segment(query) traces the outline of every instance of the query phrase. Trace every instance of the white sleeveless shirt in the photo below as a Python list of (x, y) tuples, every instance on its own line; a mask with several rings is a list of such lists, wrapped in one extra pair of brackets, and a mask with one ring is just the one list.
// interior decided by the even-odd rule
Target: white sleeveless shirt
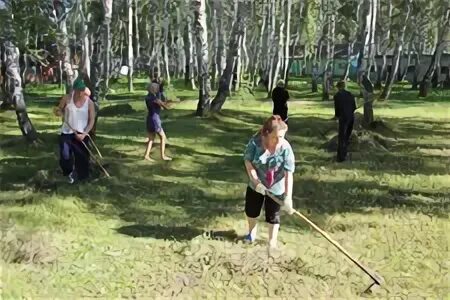
[(86, 99), (83, 105), (79, 109), (74, 103), (73, 97), (75, 93), (72, 93), (71, 97), (65, 108), (64, 119), (64, 123), (60, 131), (64, 134), (70, 134), (74, 133), (72, 129), (65, 123), (67, 123), (75, 130), (80, 132), (84, 132), (88, 124), (89, 116), (89, 103), (90, 99)]

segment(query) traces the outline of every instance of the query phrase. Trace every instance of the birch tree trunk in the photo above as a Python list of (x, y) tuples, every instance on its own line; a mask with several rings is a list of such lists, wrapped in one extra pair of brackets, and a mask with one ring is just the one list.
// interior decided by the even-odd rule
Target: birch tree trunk
[(19, 61), (20, 55), (19, 50), (15, 44), (15, 35), (12, 16), (13, 16), (12, 5), (12, 0), (0, 0), (0, 15), (3, 21), (0, 31), (0, 41), (3, 45), (2, 63), (5, 67), (4, 90), (6, 93), (6, 102), (12, 105), (16, 112), (18, 124), (23, 135), (28, 142), (35, 142), (38, 138), (37, 133), (28, 115), (22, 89), (22, 82), (20, 74), (20, 68)]
[(135, 30), (135, 35), (134, 33), (136, 44), (135, 42), (135, 47), (136, 59), (139, 59), (140, 57), (140, 38), (139, 33), (140, 35), (139, 26), (139, 19), (138, 10), (139, 0), (135, 0), (134, 4), (135, 6), (134, 18)]
[(219, 72), (219, 68), (217, 63), (217, 59), (219, 50), (219, 28), (218, 23), (219, 25), (220, 20), (218, 20), (218, 9), (217, 6), (221, 4), (216, 0), (212, 2), (212, 27), (214, 31), (213, 34), (214, 47), (214, 51), (212, 57), (212, 66), (211, 68), (212, 70), (211, 85), (213, 89), (216, 88), (216, 79), (218, 76)]
[(219, 112), (226, 100), (229, 94), (229, 86), (233, 73), (235, 58), (238, 54), (239, 41), (242, 37), (244, 33), (245, 19), (247, 9), (247, 5), (242, 2), (239, 2), (238, 14), (234, 23), (230, 37), (228, 47), (229, 50), (227, 54), (226, 66), (224, 71), (220, 79), (218, 91), (214, 99), (211, 104), (211, 112)]
[(197, 48), (198, 70), (199, 92), (199, 99), (197, 107), (196, 116), (204, 116), (208, 113), (210, 105), (209, 92), (210, 94), (210, 84), (208, 62), (209, 62), (208, 43), (208, 31), (206, 20), (206, 0), (194, 0), (195, 10), (195, 22), (196, 34)]
[(276, 0), (270, 0), (268, 19), (269, 19), (268, 34), (269, 35), (268, 40), (269, 49), (268, 54), (267, 78), (267, 85), (268, 97), (270, 97), (273, 85), (273, 77), (276, 52), (275, 42), (276, 42), (275, 36), (276, 24)]
[(282, 77), (285, 82), (287, 81), (289, 71), (290, 63), (289, 64), (290, 58), (289, 48), (290, 46), (291, 34), (290, 30), (291, 16), (292, 0), (286, 0), (285, 7), (286, 27), (285, 39), (284, 44), (284, 65)]
[(380, 100), (386, 100), (389, 98), (392, 88), (393, 84), (394, 84), (399, 67), (401, 57), (404, 43), (404, 39), (405, 33), (409, 20), (411, 9), (411, 0), (405, 0), (405, 6), (404, 23), (402, 28), (398, 35), (397, 39), (392, 62), (392, 70), (389, 74), (386, 84), (380, 96)]
[(72, 8), (72, 7), (69, 8), (64, 6), (65, 2), (54, 1), (54, 5), (58, 5), (60, 7), (55, 7), (56, 16), (58, 20), (58, 26), (59, 34), (57, 35), (57, 39), (58, 53), (62, 62), (63, 71), (65, 75), (66, 79), (65, 88), (66, 86), (66, 94), (70, 93), (72, 89), (72, 85), (75, 79), (74, 76), (74, 72), (72, 68), (71, 51), (69, 45), (69, 41), (67, 27), (67, 17)]
[(351, 63), (351, 59), (354, 47), (355, 41), (350, 42), (349, 40), (348, 44), (347, 53), (347, 60), (346, 69), (342, 79), (345, 81), (347, 81), (349, 76)]
[(163, 56), (164, 65), (165, 79), (168, 85), (170, 85), (170, 81), (169, 60), (169, 49), (168, 45), (169, 27), (170, 23), (169, 4), (169, 0), (164, 0), (163, 7), (163, 14), (164, 16), (162, 28), (163, 30), (162, 36)]
[(128, 28), (127, 32), (128, 36), (128, 63), (127, 61), (128, 67), (128, 88), (129, 92), (134, 92), (133, 83), (134, 62), (133, 49), (133, 0), (127, 0), (128, 20)]
[[(265, 65), (265, 59), (267, 51), (267, 47), (264, 47), (267, 35), (266, 34), (266, 26), (268, 18), (268, 7), (267, 0), (263, 0), (262, 5), (262, 23), (259, 34), (259, 42), (257, 46), (258, 48), (255, 59), (252, 73), (253, 79), (253, 86), (258, 86), (258, 77), (259, 79), (258, 73), (263, 73), (264, 77)], [(264, 80), (266, 78), (260, 78)]]
[(189, 8), (190, 0), (185, 0), (187, 13), (186, 32), (186, 41), (185, 45), (187, 50), (185, 51), (188, 64), (187, 66), (186, 75), (187, 82), (186, 83), (190, 82), (191, 88), (192, 90), (196, 90), (195, 77), (195, 72), (194, 74), (195, 69), (194, 50), (194, 39), (192, 26), (193, 22), (193, 17)]
[(109, 81), (111, 74), (111, 47), (112, 41), (110, 25), (111, 24), (113, 4), (113, 0), (103, 0), (104, 15), (103, 28), (103, 41), (102, 46), (103, 68), (102, 67), (103, 72), (102, 76), (103, 78), (103, 83), (100, 96), (103, 100), (105, 98), (108, 92), (109, 88)]
[(242, 65), (242, 50), (243, 42), (244, 28), (243, 31), (242, 36), (239, 37), (237, 52), (237, 56), (235, 58), (234, 73), (233, 77), (235, 77), (235, 80), (233, 86), (233, 91), (238, 91), (240, 87), (240, 81)]
[(181, 30), (182, 26), (181, 25), (182, 21), (181, 20), (180, 8), (178, 5), (176, 9), (177, 19), (177, 38), (176, 45), (178, 57), (177, 64), (177, 72), (180, 78), (184, 76), (185, 76), (186, 59), (184, 40), (183, 35)]
[(420, 73), (421, 67), (421, 59), (422, 47), (422, 43), (419, 44), (419, 48), (418, 50), (415, 46), (415, 69), (412, 82), (412, 90), (417, 90), (418, 88), (419, 82), (418, 77)]

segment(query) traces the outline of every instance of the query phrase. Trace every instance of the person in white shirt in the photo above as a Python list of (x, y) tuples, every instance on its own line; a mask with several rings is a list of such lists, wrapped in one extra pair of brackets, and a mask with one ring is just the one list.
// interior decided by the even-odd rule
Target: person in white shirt
[(64, 176), (68, 176), (69, 183), (73, 183), (76, 180), (86, 180), (89, 176), (89, 153), (87, 147), (89, 140), (88, 136), (94, 125), (95, 119), (95, 110), (94, 103), (89, 99), (90, 92), (81, 78), (77, 78), (74, 83), (72, 93), (63, 97), (55, 110), (55, 114), (63, 117), (63, 125), (61, 129), (61, 133), (59, 142), (60, 154), (60, 166)]

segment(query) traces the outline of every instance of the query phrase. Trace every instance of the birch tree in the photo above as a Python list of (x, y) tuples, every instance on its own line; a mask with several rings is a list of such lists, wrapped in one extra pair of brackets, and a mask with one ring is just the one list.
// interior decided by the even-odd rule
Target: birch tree
[(73, 8), (75, 3), (74, 0), (68, 0), (64, 1), (58, 0), (53, 1), (54, 11), (56, 17), (56, 21), (59, 31), (57, 37), (57, 43), (59, 56), (62, 63), (62, 67), (66, 80), (65, 84), (66, 88), (66, 94), (70, 93), (72, 89), (72, 85), (75, 79), (75, 74), (72, 67), (72, 57), (69, 42), (68, 32), (67, 27), (67, 19), (69, 14)]
[(35, 142), (38, 138), (37, 133), (28, 115), (22, 88), (22, 80), (20, 74), (20, 67), (19, 63), (20, 53), (18, 48), (15, 44), (15, 33), (13, 25), (13, 21), (12, 0), (0, 0), (0, 16), (3, 21), (0, 31), (0, 41), (3, 45), (3, 52), (1, 56), (2, 63), (5, 69), (4, 87), (1, 89), (6, 92), (6, 102), (14, 107), (16, 113), (18, 124), (23, 135), (28, 142)]
[(397, 35), (396, 40), (396, 44), (392, 61), (392, 70), (389, 74), (386, 84), (380, 96), (380, 100), (387, 100), (389, 97), (399, 68), (400, 59), (402, 54), (404, 43), (405, 34), (409, 19), (411, 10), (411, 0), (404, 0), (404, 15), (401, 16), (404, 23)]
[(229, 87), (232, 76), (235, 63), (235, 59), (238, 54), (239, 43), (244, 34), (245, 18), (246, 13), (247, 15), (248, 4), (245, 2), (239, 2), (239, 7), (237, 11), (236, 19), (233, 26), (228, 46), (229, 50), (227, 54), (226, 65), (225, 69), (222, 74), (219, 81), (219, 87), (216, 95), (214, 99), (211, 104), (211, 111), (216, 112), (220, 111), (227, 98), (229, 95)]
[(109, 81), (111, 74), (111, 50), (112, 46), (111, 27), (111, 23), (113, 8), (113, 0), (102, 0), (103, 8), (104, 12), (103, 27), (102, 52), (103, 60), (103, 69), (102, 67), (103, 73), (102, 75), (103, 79), (103, 89), (102, 98), (104, 98), (108, 92), (109, 86)]
[(194, 3), (196, 37), (197, 51), (198, 71), (199, 93), (199, 99), (196, 114), (198, 116), (204, 116), (208, 113), (210, 106), (210, 101), (209, 96), (210, 90), (209, 65), (208, 38), (208, 30), (206, 20), (206, 0), (195, 0)]
[(127, 28), (127, 34), (128, 38), (127, 42), (128, 56), (128, 88), (129, 92), (133, 92), (134, 91), (133, 84), (134, 62), (133, 47), (133, 0), (127, 0), (127, 10), (128, 14), (127, 23), (128, 27)]

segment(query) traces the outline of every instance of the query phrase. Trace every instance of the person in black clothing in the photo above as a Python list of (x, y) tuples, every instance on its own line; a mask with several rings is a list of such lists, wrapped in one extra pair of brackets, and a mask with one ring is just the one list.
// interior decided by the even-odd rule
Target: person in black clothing
[(288, 124), (288, 108), (287, 101), (288, 101), (290, 97), (288, 92), (285, 88), (285, 83), (283, 80), (279, 80), (277, 84), (277, 87), (272, 91), (273, 109), (273, 115), (279, 115), (286, 124)]
[(347, 150), (353, 128), (354, 118), (354, 112), (356, 109), (355, 98), (350, 92), (345, 89), (345, 81), (339, 81), (337, 85), (338, 91), (334, 96), (335, 118), (339, 119), (339, 133), (338, 138), (337, 161), (341, 162), (345, 161), (347, 154)]

